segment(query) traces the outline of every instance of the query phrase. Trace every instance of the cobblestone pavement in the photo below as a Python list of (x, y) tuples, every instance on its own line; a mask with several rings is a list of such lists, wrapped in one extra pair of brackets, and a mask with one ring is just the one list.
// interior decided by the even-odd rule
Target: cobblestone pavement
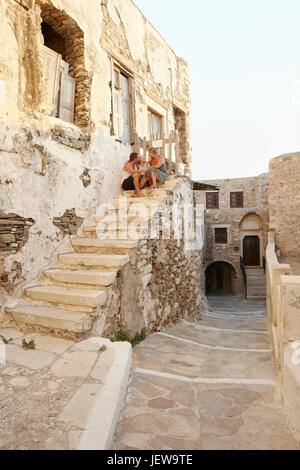
[(286, 416), (282, 410), (278, 386), (275, 376), (270, 337), (265, 317), (265, 304), (259, 301), (245, 301), (231, 297), (210, 297), (211, 311), (206, 313), (198, 324), (181, 323), (168, 328), (161, 333), (153, 334), (134, 350), (134, 373), (127, 397), (127, 401), (120, 420), (113, 448), (117, 450), (125, 449), (162, 450), (185, 450), (296, 449), (300, 447), (289, 427)]

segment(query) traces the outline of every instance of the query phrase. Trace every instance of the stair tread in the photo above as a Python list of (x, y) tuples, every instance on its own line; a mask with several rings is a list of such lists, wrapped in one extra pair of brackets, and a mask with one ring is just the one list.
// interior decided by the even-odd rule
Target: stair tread
[(77, 274), (85, 274), (83, 275), (90, 276), (95, 275), (108, 277), (108, 276), (117, 274), (117, 270), (87, 270), (73, 269), (75, 270), (69, 269), (57, 268), (53, 268), (45, 271), (45, 273), (56, 273)]
[(57, 293), (68, 294), (66, 295), (71, 294), (75, 296), (78, 295), (78, 296), (91, 297), (97, 297), (100, 295), (106, 295), (105, 292), (101, 291), (94, 290), (82, 288), (79, 288), (62, 286), (44, 285), (46, 286), (36, 286), (26, 289), (26, 291), (45, 292), (53, 293), (53, 294)]
[(19, 304), (15, 307), (8, 308), (5, 310), (9, 313), (22, 313), (30, 315), (41, 315), (55, 318), (59, 317), (63, 319), (67, 320), (71, 318), (75, 321), (80, 321), (84, 320), (89, 317), (85, 313), (71, 310), (67, 310), (53, 307), (49, 306), (28, 304)]
[(112, 284), (116, 278), (118, 273), (117, 269), (113, 270), (100, 270), (64, 269), (57, 269), (53, 268), (46, 271), (44, 273), (47, 277), (57, 282), (67, 283), (72, 284), (93, 285), (98, 287), (102, 286), (106, 287)]
[(13, 308), (6, 309), (7, 313), (11, 314), (15, 321), (19, 321), (34, 326), (41, 326), (47, 329), (51, 329), (67, 331), (72, 333), (81, 334), (91, 329), (92, 325), (92, 319), (90, 316), (75, 310), (65, 310), (49, 306), (25, 304), (19, 304)]
[(93, 238), (76, 238), (70, 241), (75, 245), (87, 246), (106, 247), (110, 245), (116, 247), (120, 246), (123, 247), (133, 248), (137, 246), (137, 241), (129, 240), (104, 240)]

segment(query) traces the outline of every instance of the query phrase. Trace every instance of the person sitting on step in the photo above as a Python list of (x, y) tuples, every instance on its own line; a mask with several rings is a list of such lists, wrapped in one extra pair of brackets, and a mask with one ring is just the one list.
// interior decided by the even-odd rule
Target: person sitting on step
[(125, 191), (134, 191), (134, 197), (144, 197), (140, 189), (143, 189), (147, 182), (145, 175), (145, 168), (146, 164), (144, 165), (145, 161), (141, 163), (140, 158), (141, 158), (138, 153), (131, 153), (129, 160), (125, 164), (123, 170), (127, 177), (124, 180), (122, 184), (122, 189)]
[(149, 151), (150, 162), (149, 160), (150, 167), (147, 169), (146, 176), (149, 183), (149, 189), (153, 189), (157, 187), (157, 182), (165, 183), (169, 178), (169, 173), (166, 166), (164, 158), (159, 154), (155, 148), (150, 148)]

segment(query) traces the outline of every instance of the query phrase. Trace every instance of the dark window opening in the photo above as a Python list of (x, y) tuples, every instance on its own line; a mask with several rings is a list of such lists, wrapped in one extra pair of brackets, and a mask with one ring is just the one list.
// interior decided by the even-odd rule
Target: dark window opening
[(91, 119), (91, 89), (93, 74), (86, 69), (85, 44), (84, 34), (77, 22), (66, 13), (65, 10), (60, 10), (54, 7), (51, 2), (39, 2), (41, 9), (41, 31), (44, 42), (42, 47), (43, 61), (43, 102), (45, 113), (59, 118), (67, 122), (70, 122), (82, 128), (87, 128), (93, 126)]
[(218, 244), (226, 244), (228, 243), (228, 239), (227, 228), (215, 228), (215, 243)]
[(42, 32), (44, 39), (44, 45), (55, 52), (61, 55), (64, 60), (65, 60), (65, 40), (59, 34), (55, 32), (51, 26), (43, 21), (41, 26), (42, 28)]
[(206, 203), (207, 209), (219, 209), (219, 193), (213, 192), (215, 193), (206, 193)]
[(42, 31), (44, 38), (43, 58), (44, 64), (43, 71), (45, 87), (46, 100), (49, 107), (49, 114), (66, 122), (74, 123), (75, 98), (75, 93), (76, 81), (69, 73), (70, 65), (64, 59), (66, 58), (65, 51), (65, 40), (59, 34), (55, 32), (51, 26), (44, 22), (42, 24)]
[(244, 201), (243, 192), (231, 192), (230, 195), (230, 202), (231, 208), (243, 208), (244, 206)]

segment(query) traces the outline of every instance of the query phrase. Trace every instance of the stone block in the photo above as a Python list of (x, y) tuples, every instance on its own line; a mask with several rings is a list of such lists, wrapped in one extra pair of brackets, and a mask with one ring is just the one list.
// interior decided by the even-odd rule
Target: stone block
[(7, 233), (9, 234), (0, 234), (0, 243), (6, 244), (15, 243), (16, 240), (15, 235), (11, 234)]
[(89, 416), (93, 409), (96, 403), (97, 399), (97, 395), (100, 393), (103, 386), (99, 384), (84, 384), (76, 393), (71, 400), (67, 405), (61, 414), (59, 418), (65, 422), (69, 425), (84, 429), (88, 420)]

